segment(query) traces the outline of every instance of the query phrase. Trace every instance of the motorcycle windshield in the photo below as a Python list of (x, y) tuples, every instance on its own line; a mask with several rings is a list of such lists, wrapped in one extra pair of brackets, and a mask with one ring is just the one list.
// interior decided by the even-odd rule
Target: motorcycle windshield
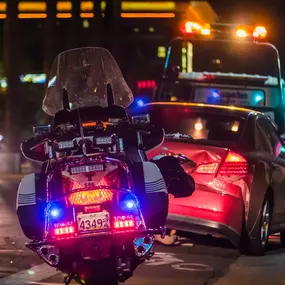
[(80, 107), (95, 106), (107, 107), (107, 83), (111, 84), (113, 92), (114, 103), (125, 108), (133, 102), (133, 95), (126, 82), (117, 63), (109, 51), (103, 48), (92, 47), (68, 50), (59, 54), (53, 63), (49, 77), (48, 85), (43, 103), (43, 110), (49, 115), (53, 116), (59, 111), (63, 109), (63, 101), (62, 99), (63, 89), (67, 90), (70, 108), (75, 109)]

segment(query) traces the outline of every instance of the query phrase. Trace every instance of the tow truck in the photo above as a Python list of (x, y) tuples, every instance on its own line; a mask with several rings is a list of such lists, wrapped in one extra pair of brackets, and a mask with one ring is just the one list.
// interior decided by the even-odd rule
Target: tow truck
[(280, 57), (277, 48), (272, 44), (266, 41), (267, 31), (264, 26), (245, 26), (230, 24), (205, 24), (190, 22), (185, 22), (182, 27), (180, 36), (172, 40), (168, 48), (164, 64), (163, 74), (153, 101), (166, 102), (194, 102), (204, 104), (215, 104), (233, 106), (240, 106), (263, 112), (269, 116), (276, 124), (281, 134), (285, 133), (284, 122), (284, 82), (281, 77)]

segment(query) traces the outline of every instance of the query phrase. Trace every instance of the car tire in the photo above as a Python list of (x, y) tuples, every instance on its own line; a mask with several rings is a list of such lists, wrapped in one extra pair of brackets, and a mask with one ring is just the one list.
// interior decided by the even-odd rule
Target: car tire
[(254, 239), (249, 238), (248, 234), (246, 233), (243, 234), (241, 242), (242, 249), (242, 253), (244, 253), (248, 255), (257, 256), (263, 256), (265, 253), (267, 248), (270, 229), (271, 216), (272, 210), (272, 204), (270, 200), (268, 194), (264, 200), (261, 211), (261, 216), (260, 214), (258, 225), (259, 225), (258, 232), (258, 236)]
[(281, 231), (280, 234), (280, 242), (283, 248), (284, 246), (285, 248), (285, 231)]

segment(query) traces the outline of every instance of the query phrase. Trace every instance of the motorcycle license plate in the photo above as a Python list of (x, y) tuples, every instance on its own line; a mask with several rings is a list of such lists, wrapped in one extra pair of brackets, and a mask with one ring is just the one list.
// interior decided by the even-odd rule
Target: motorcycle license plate
[(77, 216), (77, 220), (78, 230), (80, 232), (85, 232), (101, 230), (106, 230), (110, 229), (110, 216), (108, 212), (101, 212), (97, 213), (83, 214)]

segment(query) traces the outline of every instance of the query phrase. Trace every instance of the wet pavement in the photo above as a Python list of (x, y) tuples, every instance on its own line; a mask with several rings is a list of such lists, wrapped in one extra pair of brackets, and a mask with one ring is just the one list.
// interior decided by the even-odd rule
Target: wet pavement
[[(156, 254), (152, 259), (139, 267), (132, 278), (131, 278), (124, 284), (129, 285), (186, 285), (190, 284), (205, 285), (205, 284), (230, 285), (268, 284), (269, 285), (285, 284), (285, 251), (280, 247), (278, 239), (273, 239), (271, 243), (270, 249), (265, 257), (252, 257), (240, 256), (238, 250), (232, 247), (228, 242), (211, 238), (194, 236), (189, 239), (181, 239), (179, 244), (172, 246), (166, 246), (158, 245), (156, 249)], [(34, 253), (24, 247), (26, 240), (22, 233), (18, 224), (15, 209), (15, 203), (18, 178), (8, 177), (6, 178), (0, 177), (0, 285), (19, 285), (28, 284), (49, 285), (62, 284), (63, 275), (42, 262)]]

